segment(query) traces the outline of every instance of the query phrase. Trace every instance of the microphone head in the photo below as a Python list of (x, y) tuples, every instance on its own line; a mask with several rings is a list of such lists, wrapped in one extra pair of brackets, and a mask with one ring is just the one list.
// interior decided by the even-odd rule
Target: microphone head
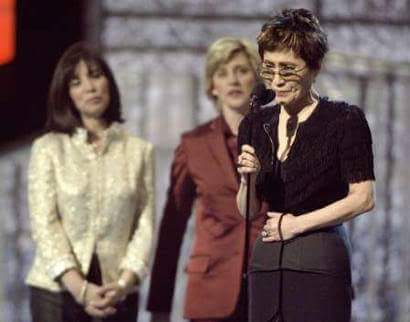
[(251, 97), (255, 97), (258, 102), (260, 105), (264, 105), (272, 101), (275, 97), (275, 93), (272, 89), (267, 89), (264, 83), (260, 82), (255, 85), (255, 86), (252, 92)]

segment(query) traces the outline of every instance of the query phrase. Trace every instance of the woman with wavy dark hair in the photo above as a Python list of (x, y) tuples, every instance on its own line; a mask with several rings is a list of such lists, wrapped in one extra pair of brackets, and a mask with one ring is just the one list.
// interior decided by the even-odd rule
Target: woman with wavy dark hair
[[(355, 106), (321, 97), (312, 86), (321, 68), (323, 59), (328, 49), (327, 38), (316, 17), (307, 9), (290, 9), (276, 15), (264, 25), (257, 39), (262, 62), (261, 75), (268, 87), (276, 92), (276, 106), (264, 108), (255, 115), (248, 115), (240, 125), (239, 136), (241, 151), (238, 160), (241, 184), (237, 197), (237, 201), (241, 214), (246, 212), (246, 191), (250, 189), (250, 212), (256, 214), (262, 201), (268, 203), (269, 209), (267, 221), (255, 245), (249, 272), (250, 284), (250, 322), (282, 321), (289, 322), (350, 322), (352, 291), (348, 241), (342, 224), (360, 214), (370, 211), (374, 205), (373, 190), (374, 172), (371, 134), (362, 110)], [(246, 140), (250, 131), (254, 132), (250, 145)]]
[(148, 262), (153, 232), (154, 208), (154, 171), (153, 148), (151, 144), (129, 134), (119, 124), (122, 120), (119, 92), (111, 70), (101, 56), (83, 43), (76, 43), (68, 48), (59, 60), (52, 79), (49, 94), (47, 133), (35, 140), (32, 149), (28, 175), (28, 193), (32, 233), (36, 248), (34, 263), (27, 278), (31, 293), (30, 302), (33, 322), (90, 322), (96, 316), (104, 321), (136, 322), (138, 310), (138, 285), (148, 270)]

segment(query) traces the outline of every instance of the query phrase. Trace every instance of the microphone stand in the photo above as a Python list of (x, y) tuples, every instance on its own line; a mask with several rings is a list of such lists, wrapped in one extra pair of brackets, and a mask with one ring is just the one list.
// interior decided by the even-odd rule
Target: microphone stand
[[(251, 175), (249, 172), (246, 176), (247, 185), (246, 196), (245, 223), (244, 253), (243, 272), (242, 278), (243, 280), (244, 293), (245, 309), (244, 307), (245, 321), (248, 322), (248, 272), (249, 258), (250, 236), (251, 227), (250, 208), (250, 197)], [(261, 107), (274, 99), (275, 95), (274, 91), (266, 89), (265, 85), (262, 83), (260, 83), (255, 86), (250, 99), (250, 109), (249, 130), (247, 134), (246, 143), (252, 145), (252, 141), (254, 129), (254, 117)]]
[[(251, 223), (250, 214), (250, 195), (251, 175), (249, 172), (246, 176), (247, 185), (246, 196), (245, 227), (244, 250), (244, 254), (243, 271), (244, 269), (243, 278), (244, 296), (245, 306), (244, 313), (245, 317), (245, 321), (248, 321), (248, 302), (249, 298), (248, 293), (248, 272), (249, 258), (250, 236)], [(250, 102), (250, 123), (249, 130), (247, 138), (247, 144), (251, 145), (252, 141), (253, 133), (253, 117), (260, 107), (260, 104), (257, 95), (252, 95)]]

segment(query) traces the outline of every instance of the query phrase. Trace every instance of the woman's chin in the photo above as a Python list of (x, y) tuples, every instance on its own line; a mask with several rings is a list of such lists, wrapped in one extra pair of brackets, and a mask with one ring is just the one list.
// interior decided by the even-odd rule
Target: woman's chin
[(245, 98), (241, 99), (234, 99), (227, 101), (223, 105), (227, 107), (228, 109), (237, 111), (241, 111), (249, 108), (249, 100)]
[(102, 107), (96, 106), (92, 106), (83, 110), (81, 114), (82, 114), (87, 117), (90, 118), (98, 119), (101, 118), (106, 110), (106, 108), (101, 106)]
[(278, 104), (284, 106), (288, 106), (294, 104), (295, 100), (294, 101), (294, 97), (290, 97), (289, 95), (284, 95), (282, 96), (276, 96), (275, 100), (276, 104)]

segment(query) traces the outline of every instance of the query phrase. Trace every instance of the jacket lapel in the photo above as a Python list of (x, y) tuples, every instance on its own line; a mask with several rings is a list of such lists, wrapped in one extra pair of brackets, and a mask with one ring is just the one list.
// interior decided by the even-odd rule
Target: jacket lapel
[(210, 125), (210, 130), (208, 134), (205, 138), (209, 149), (211, 153), (222, 169), (226, 175), (226, 180), (225, 180), (232, 189), (237, 190), (239, 189), (239, 185), (237, 177), (236, 170), (230, 157), (226, 144), (224, 134), (222, 128), (222, 121), (220, 116), (213, 121)]

